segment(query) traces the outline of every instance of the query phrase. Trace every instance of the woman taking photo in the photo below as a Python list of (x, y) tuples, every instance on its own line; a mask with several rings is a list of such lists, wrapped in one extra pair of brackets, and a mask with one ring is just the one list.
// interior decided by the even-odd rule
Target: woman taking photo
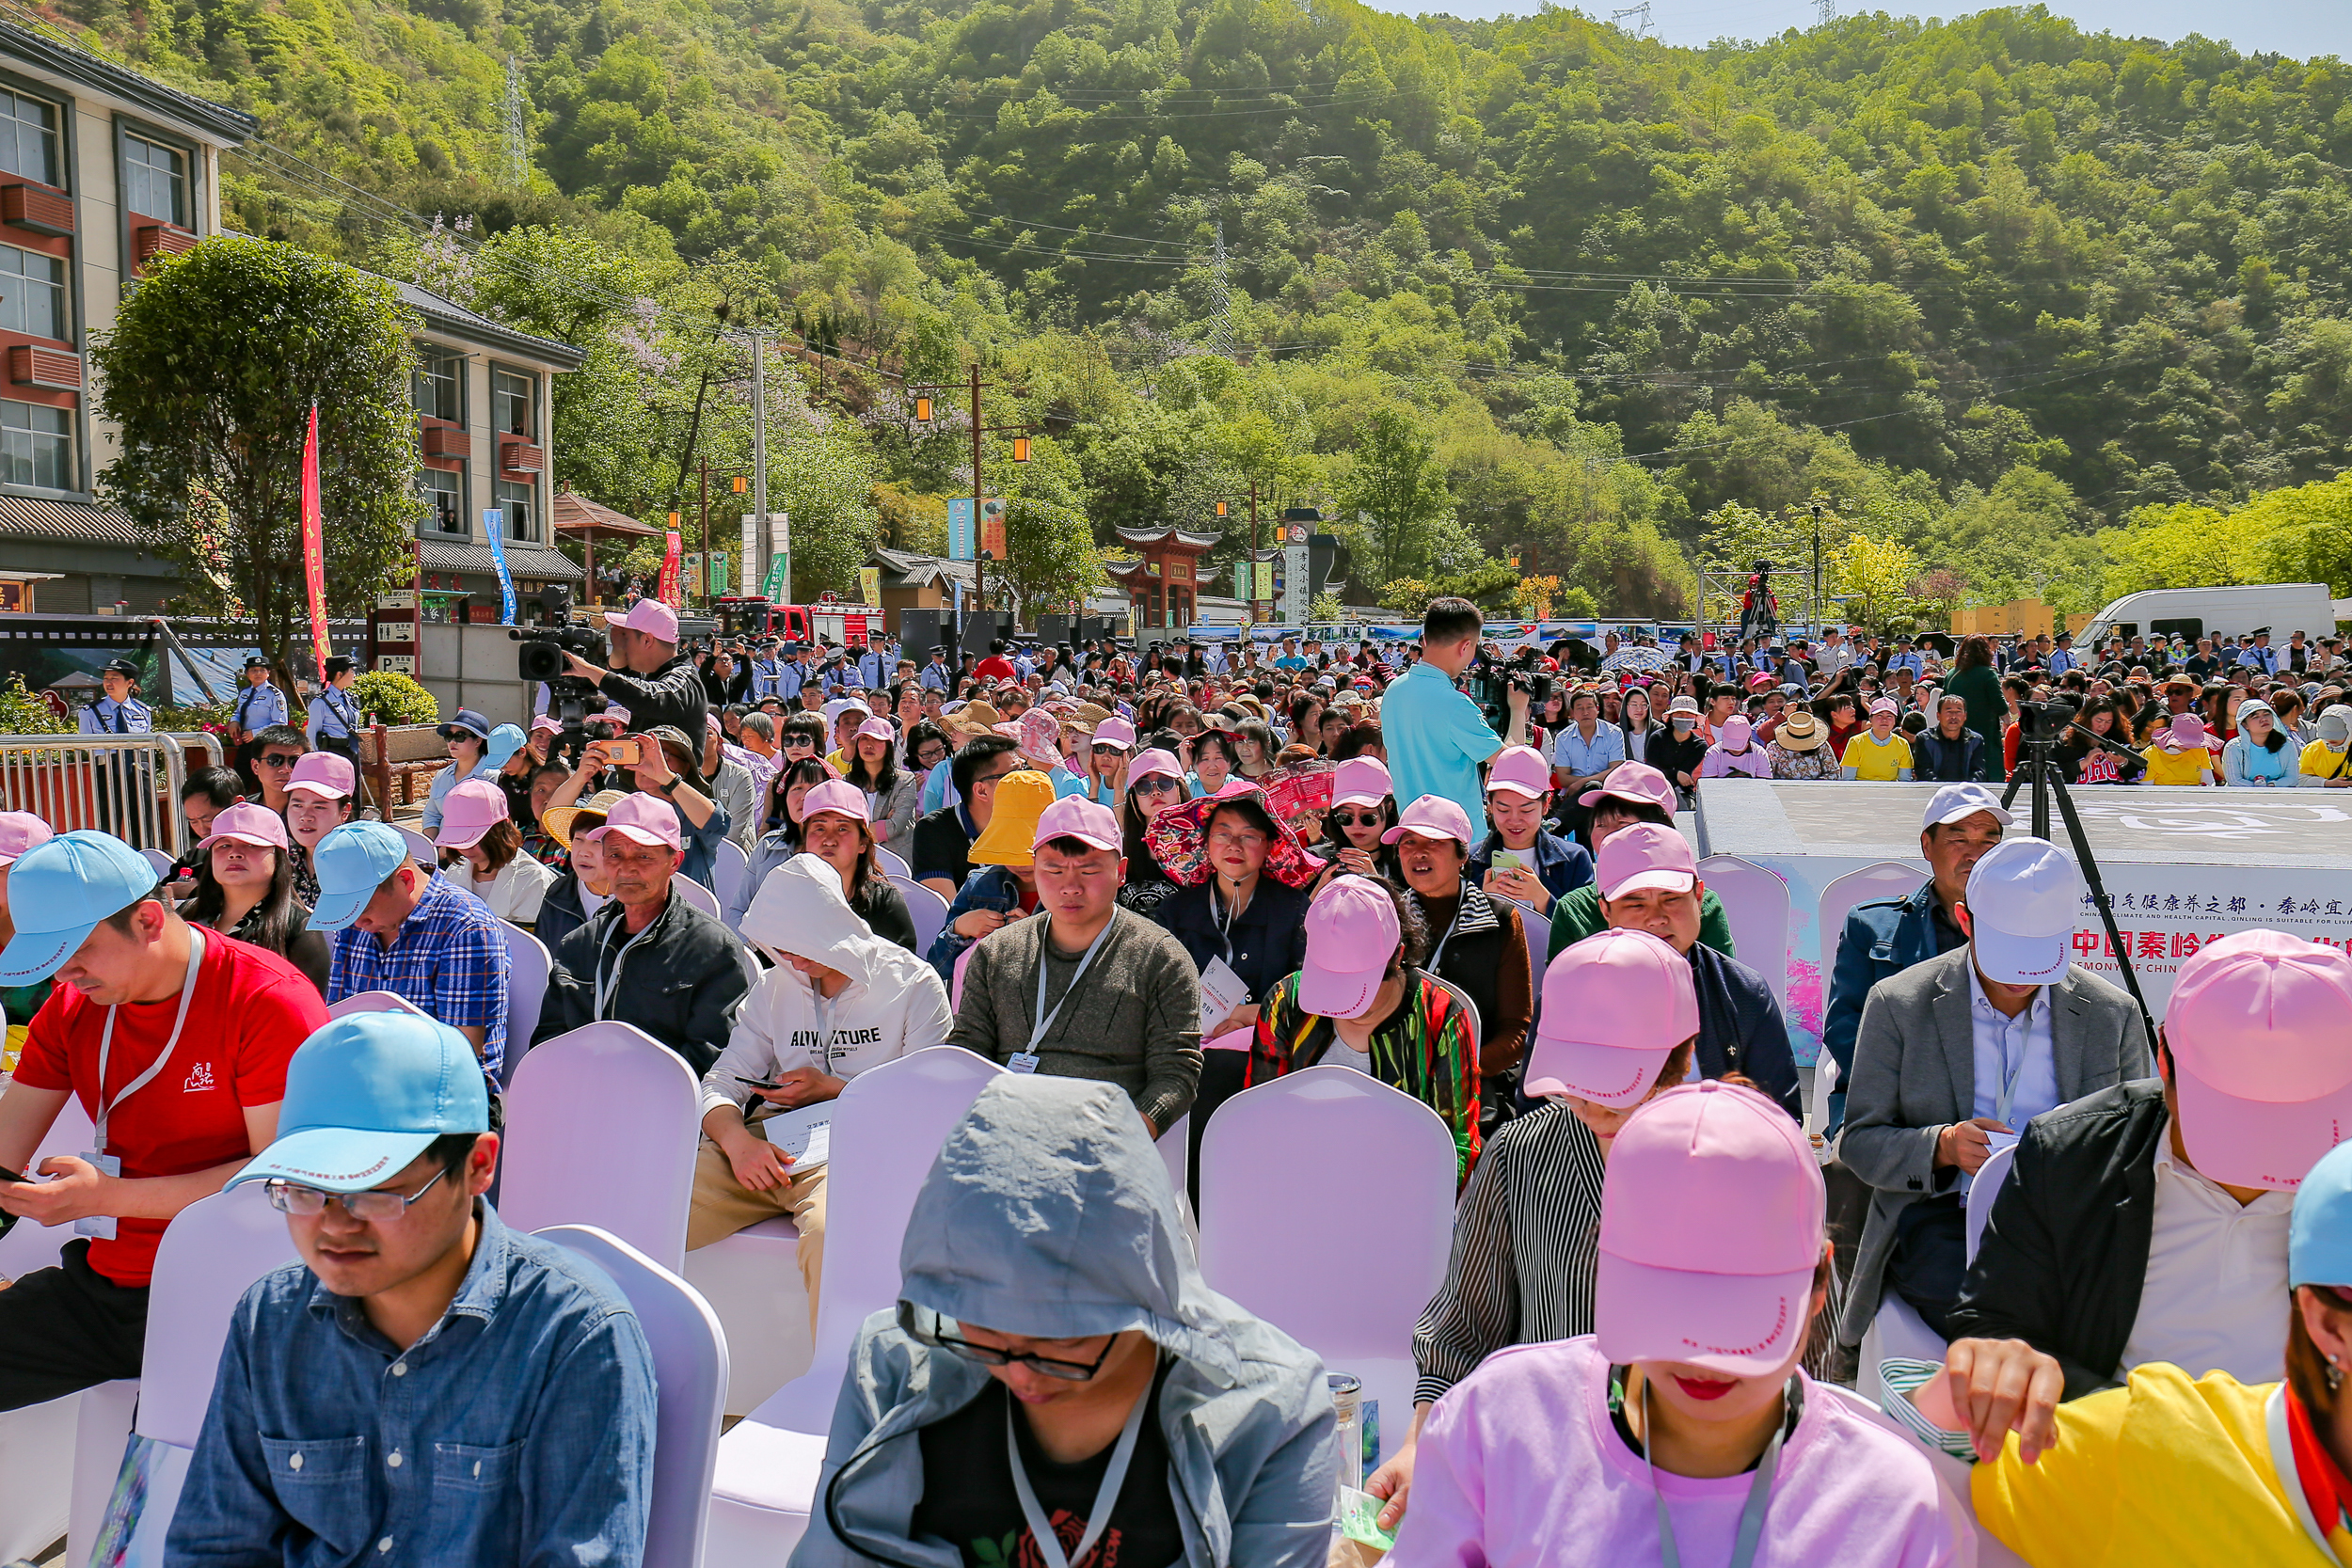
[(442, 868), (459, 887), (473, 894), (500, 918), (529, 929), (535, 925), (543, 899), (555, 879), (547, 867), (522, 851), (522, 837), (510, 817), (505, 794), (488, 781), (471, 780), (455, 786), (447, 800), (442, 827), (435, 836)]
[(1190, 799), (1181, 766), (1171, 752), (1156, 748), (1140, 751), (1127, 767), (1127, 784), (1121, 798), (1120, 822), (1127, 876), (1117, 895), (1120, 905), (1140, 914), (1152, 915), (1159, 904), (1177, 891), (1177, 885), (1146, 847), (1145, 834), (1149, 826), (1172, 806)]
[(199, 842), (195, 895), (178, 910), (183, 919), (269, 950), (291, 961), (324, 996), (328, 983), (330, 951), (325, 934), (308, 929), (309, 909), (295, 897), (289, 839), (283, 820), (260, 804), (241, 803), (223, 809), (213, 820), (209, 833)]
[(2278, 722), (2276, 712), (2266, 701), (2255, 699), (2243, 702), (2233, 712), (2238, 733), (2223, 749), (2225, 782), (2228, 785), (2265, 787), (2292, 787), (2300, 752)]
[(844, 780), (865, 794), (874, 838), (904, 848), (909, 840), (921, 789), (921, 778), (897, 766), (898, 736), (888, 721), (875, 716), (863, 721), (852, 742), (854, 752)]
[(805, 852), (832, 867), (842, 878), (846, 900), (872, 934), (915, 953), (916, 932), (903, 895), (878, 867), (874, 852), (876, 843), (868, 816), (870, 797), (850, 781), (829, 781), (807, 790), (802, 805), (802, 837)]

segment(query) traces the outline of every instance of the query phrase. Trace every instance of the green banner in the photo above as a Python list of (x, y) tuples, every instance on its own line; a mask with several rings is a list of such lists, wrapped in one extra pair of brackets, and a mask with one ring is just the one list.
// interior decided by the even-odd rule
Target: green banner
[(780, 552), (770, 562), (768, 574), (762, 588), (762, 595), (772, 602), (781, 597), (788, 574), (788, 556)]
[(707, 556), (706, 573), (707, 580), (707, 593), (714, 596), (728, 593), (730, 559), (722, 552), (714, 551)]

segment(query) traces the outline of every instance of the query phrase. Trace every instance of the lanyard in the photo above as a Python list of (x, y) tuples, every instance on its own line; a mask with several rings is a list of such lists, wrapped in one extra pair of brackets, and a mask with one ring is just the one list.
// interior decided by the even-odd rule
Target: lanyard
[[(1733, 1552), (1726, 1568), (1751, 1568), (1759, 1542), (1788, 1422), (1784, 1419), (1776, 1428), (1755, 1472), (1741, 1514)], [(1657, 1487), (1654, 1464), (1651, 1457), (1655, 1446), (1649, 1408), (1648, 1383), (1645, 1375), (1642, 1394), (1644, 1420), (1644, 1457), (1655, 1502), (1661, 1558), (1664, 1568), (1683, 1568), (1666, 1501)]]
[(2328, 1538), (2328, 1528), (2334, 1521), (2324, 1524), (2313, 1514), (2303, 1485), (2294, 1447), (2286, 1403), (2286, 1384), (2274, 1386), (2265, 1410), (2268, 1450), (2278, 1482), (2303, 1530), (2331, 1561), (2335, 1556), (2335, 1549)]
[(1218, 898), (1214, 873), (1209, 885), (1212, 914), (1223, 949), (1223, 958), (1229, 968), (1232, 962), (1233, 949), (1231, 935), (1231, 925), (1238, 915), (1239, 911), (1230, 910)]
[(118, 1008), (109, 1006), (102, 1033), (95, 1099), (98, 1107), (94, 1118), (93, 1148), (102, 1155), (106, 1152), (108, 1118), (121, 1103), (155, 1078), (161, 1071), (176, 1047), (191, 1006), (205, 948), (202, 932), (191, 923), (189, 929), (190, 951), (179, 1007), (171, 1032), (153, 1062), (109, 1101), (104, 1098), (104, 1085)]
[(1033, 1030), (1025, 1052), (1034, 1053), (1062, 1008), (1077, 989), (1081, 978), (1116, 924), (1116, 911), (1112, 920), (1107, 922), (1087, 950), (1061, 998), (1049, 1013), (1045, 1008), (1049, 962), (1046, 944), (1051, 941), (1050, 926), (1041, 935), (1041, 947), (1037, 1008), (1040, 1018)]
[(1012, 1401), (1006, 1401), (1008, 1451), (1016, 1492), (1037, 1552), (1048, 1568), (1067, 1568), (1087, 1559), (1107, 1527), (1136, 1448), (1152, 1391), (1147, 1388), (1137, 1397), (1119, 1438), (1089, 1513), (1088, 1525), (1073, 1553), (1065, 1556), (1058, 1536), (1040, 1504), (1026, 1474), (1017, 1441)]

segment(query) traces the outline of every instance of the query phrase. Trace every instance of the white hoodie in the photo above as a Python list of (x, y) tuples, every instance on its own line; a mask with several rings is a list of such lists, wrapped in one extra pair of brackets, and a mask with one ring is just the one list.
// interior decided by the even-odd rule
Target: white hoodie
[(741, 1105), (750, 1091), (738, 1078), (773, 1080), (778, 1073), (810, 1066), (842, 1080), (913, 1051), (945, 1043), (953, 1022), (946, 989), (929, 962), (893, 942), (876, 937), (847, 903), (838, 871), (813, 855), (803, 852), (770, 872), (742, 918), (742, 938), (771, 952), (797, 955), (844, 974), (850, 982), (832, 999), (819, 998), (811, 981), (786, 963), (767, 973), (739, 1006), (728, 1043), (703, 1080), (700, 1116), (722, 1104)]

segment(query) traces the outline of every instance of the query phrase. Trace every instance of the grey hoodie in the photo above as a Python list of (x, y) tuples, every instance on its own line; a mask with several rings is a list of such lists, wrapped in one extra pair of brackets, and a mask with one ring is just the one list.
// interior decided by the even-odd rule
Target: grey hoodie
[[(1170, 1457), (1170, 1487), (1190, 1565), (1317, 1568), (1326, 1560), (1338, 1472), (1333, 1412), (1320, 1358), (1205, 1286), (1197, 1270), (1162, 1161), (1127, 1096), (1107, 1084), (1008, 1073), (991, 1082), (946, 1140), (914, 1203), (901, 1250), (904, 1300), (959, 1322), (1034, 1338), (1079, 1338), (1139, 1328), (1175, 1359), (1161, 1390), (1160, 1418)], [(913, 1338), (884, 1311), (865, 1323), (845, 1376), (807, 1531), (791, 1558), (793, 1568), (877, 1563), (961, 1568), (960, 1553), (946, 1542), (908, 1537), (924, 1484), (918, 1430), (961, 1409), (984, 1389), (989, 1370)]]

